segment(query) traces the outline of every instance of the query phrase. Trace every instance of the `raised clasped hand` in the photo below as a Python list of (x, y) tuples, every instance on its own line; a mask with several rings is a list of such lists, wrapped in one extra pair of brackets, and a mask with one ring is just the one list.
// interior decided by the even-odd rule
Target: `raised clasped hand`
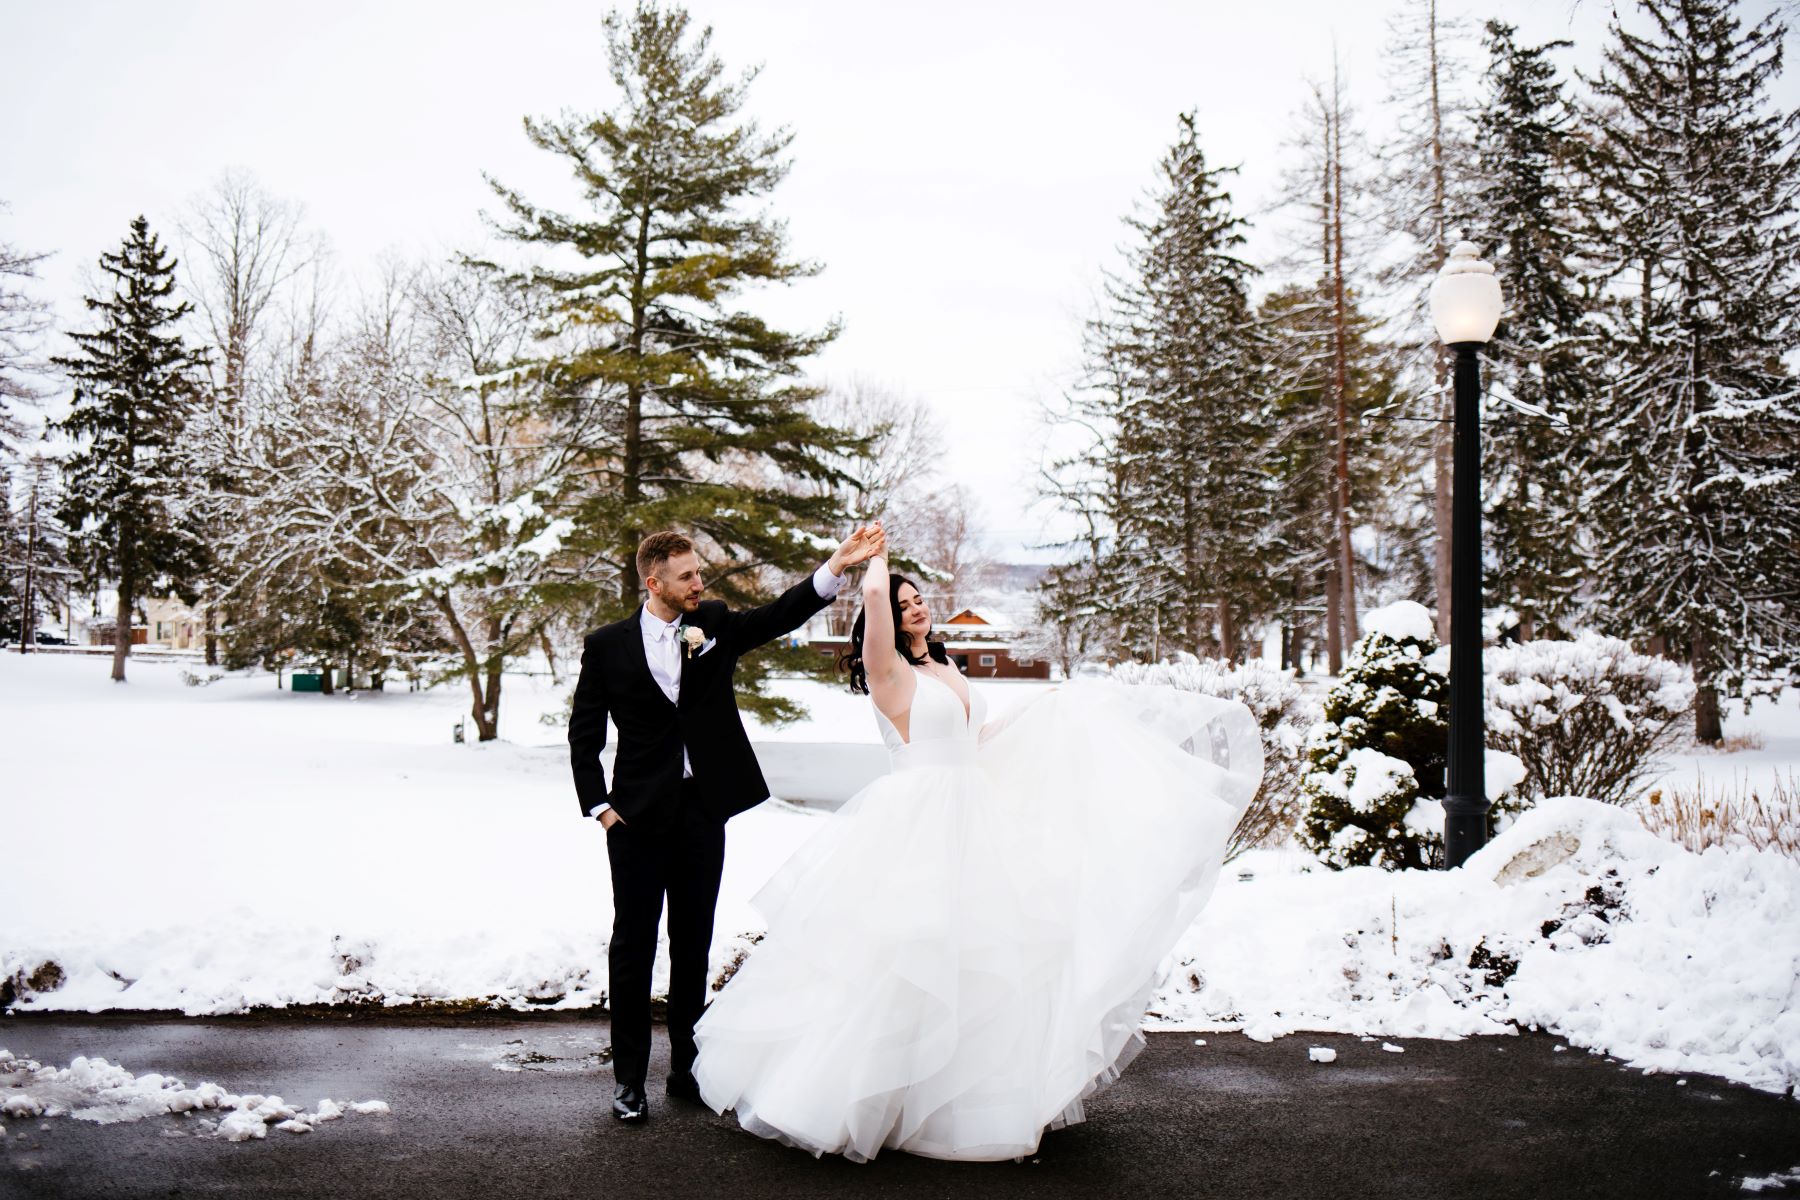
[(859, 526), (841, 545), (834, 556), (837, 561), (834, 566), (841, 568), (857, 565), (866, 561), (885, 546), (885, 535), (880, 522), (876, 521), (866, 526)]

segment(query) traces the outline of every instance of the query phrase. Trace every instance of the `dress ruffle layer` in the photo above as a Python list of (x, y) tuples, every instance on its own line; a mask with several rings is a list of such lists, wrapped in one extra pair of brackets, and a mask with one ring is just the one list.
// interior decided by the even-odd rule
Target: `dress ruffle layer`
[(745, 1129), (807, 1150), (865, 1161), (888, 1146), (947, 1160), (1000, 1160), (1035, 1152), (1042, 1130), (1081, 1121), (1085, 1099), (1114, 1079), (1142, 1046), (1139, 1025), (1163, 959), (1196, 916), (1219, 875), (1223, 847), (1261, 776), (1260, 742), (1250, 713), (1238, 705), (1165, 689), (1068, 685), (1031, 704), (987, 742), (918, 739), (895, 753), (895, 770), (858, 794), (786, 863), (755, 898), (769, 933), (700, 1020), (695, 1073), (705, 1100), (718, 1112), (733, 1108)]

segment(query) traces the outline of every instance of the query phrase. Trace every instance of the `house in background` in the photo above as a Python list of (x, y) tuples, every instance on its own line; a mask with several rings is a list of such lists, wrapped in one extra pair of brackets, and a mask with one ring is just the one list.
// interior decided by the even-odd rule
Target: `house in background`
[[(1048, 661), (1025, 661), (1015, 656), (1014, 645), (1022, 632), (1015, 622), (1001, 614), (966, 608), (933, 626), (933, 638), (942, 642), (946, 651), (967, 677), (979, 679), (1023, 679), (1046, 680), (1051, 676)], [(821, 655), (837, 659), (849, 649), (849, 631), (858, 604), (839, 601), (813, 618), (796, 636)]]
[[(199, 616), (178, 598), (170, 597), (146, 598), (137, 605), (131, 631), (131, 645), (172, 650), (191, 650), (199, 646), (203, 637)], [(116, 600), (107, 592), (90, 616), (74, 615), (68, 624), (80, 631), (75, 639), (90, 646), (111, 646), (115, 644), (115, 622)]]
[(1014, 655), (1014, 644), (1023, 632), (1015, 621), (1003, 614), (965, 608), (934, 627), (934, 633), (945, 637), (945, 649), (966, 675), (972, 678), (1029, 679), (1046, 680), (1051, 676), (1048, 661), (1024, 661)]

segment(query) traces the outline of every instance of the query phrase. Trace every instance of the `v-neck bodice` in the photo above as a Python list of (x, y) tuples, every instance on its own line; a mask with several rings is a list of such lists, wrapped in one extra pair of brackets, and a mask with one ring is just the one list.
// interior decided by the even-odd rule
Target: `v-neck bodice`
[(903, 738), (895, 724), (876, 706), (874, 710), (883, 741), (892, 754), (927, 744), (974, 745), (985, 717), (986, 703), (979, 690), (969, 685), (969, 705), (966, 711), (961, 699), (949, 683), (928, 672), (914, 668), (921, 681), (916, 687), (908, 718), (908, 737)]

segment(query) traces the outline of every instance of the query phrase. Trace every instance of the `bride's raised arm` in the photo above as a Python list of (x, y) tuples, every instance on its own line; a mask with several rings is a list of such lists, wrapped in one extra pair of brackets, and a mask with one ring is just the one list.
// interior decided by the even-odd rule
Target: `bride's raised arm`
[(882, 710), (892, 712), (905, 707), (911, 696), (902, 694), (908, 681), (904, 664), (897, 649), (889, 571), (884, 546), (870, 559), (862, 581), (865, 626), (862, 647), (862, 661), (871, 695)]

